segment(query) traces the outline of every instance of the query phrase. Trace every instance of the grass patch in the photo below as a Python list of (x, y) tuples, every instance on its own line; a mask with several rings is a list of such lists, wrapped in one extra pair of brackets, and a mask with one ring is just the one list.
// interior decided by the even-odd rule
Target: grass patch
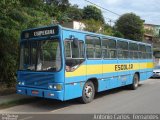
[(35, 102), (39, 100), (40, 99), (33, 97), (35, 98), (27, 98), (16, 100), (11, 101), (4, 103), (0, 104), (0, 109), (8, 108), (11, 107), (24, 104), (30, 103), (34, 101)]
[(0, 96), (8, 95), (11, 94), (16, 93), (16, 89), (13, 85), (13, 87), (8, 87), (4, 85), (2, 86), (0, 86)]

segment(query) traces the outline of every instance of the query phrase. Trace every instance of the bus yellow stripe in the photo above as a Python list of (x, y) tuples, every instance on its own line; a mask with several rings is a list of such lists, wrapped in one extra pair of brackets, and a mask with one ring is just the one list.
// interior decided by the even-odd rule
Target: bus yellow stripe
[[(99, 74), (106, 73), (116, 72), (116, 71), (115, 66), (116, 65), (117, 65), (117, 64), (110, 64), (106, 64), (102, 66), (103, 65), (97, 64), (99, 65), (83, 65), (79, 67), (79, 68), (72, 72), (66, 72), (65, 75), (67, 77), (82, 76), (86, 75), (86, 73), (89, 75), (95, 74)], [(135, 70), (142, 69), (153, 68), (153, 63), (151, 62), (147, 62), (149, 63), (137, 63), (123, 64), (124, 65), (130, 66), (128, 65), (133, 64), (133, 68), (129, 70)], [(117, 71), (117, 72), (124, 71), (129, 71), (127, 70), (121, 70)], [(119, 65), (120, 65), (119, 63), (118, 66)], [(103, 69), (103, 73), (102, 71)]]

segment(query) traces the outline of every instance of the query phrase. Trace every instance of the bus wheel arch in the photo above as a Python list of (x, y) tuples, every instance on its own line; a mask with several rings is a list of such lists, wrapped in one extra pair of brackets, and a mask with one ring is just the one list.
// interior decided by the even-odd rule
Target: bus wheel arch
[(93, 79), (88, 79), (85, 83), (83, 87), (82, 93), (82, 97), (80, 99), (81, 102), (86, 104), (92, 102), (94, 98), (95, 94), (98, 90), (98, 80), (95, 78), (91, 78)]
[(89, 79), (85, 82), (90, 81), (94, 84), (95, 89), (95, 93), (98, 92), (98, 79), (96, 78), (91, 78)]
[(129, 85), (130, 89), (135, 90), (138, 88), (140, 79), (140, 75), (139, 72), (135, 72), (135, 74), (133, 76), (133, 81), (131, 85), (130, 86)]
[(140, 82), (140, 73), (139, 72), (135, 72), (136, 75), (137, 73), (139, 80)]

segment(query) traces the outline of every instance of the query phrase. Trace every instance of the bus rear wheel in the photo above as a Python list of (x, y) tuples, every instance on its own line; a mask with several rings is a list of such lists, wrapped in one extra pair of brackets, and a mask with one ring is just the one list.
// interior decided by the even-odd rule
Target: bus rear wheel
[(130, 86), (130, 87), (132, 90), (136, 90), (138, 88), (139, 84), (139, 78), (138, 74), (134, 74), (133, 78), (133, 82)]
[(89, 81), (87, 82), (86, 82), (83, 88), (81, 100), (81, 102), (86, 104), (92, 102), (94, 98), (95, 94), (95, 88), (93, 82)]

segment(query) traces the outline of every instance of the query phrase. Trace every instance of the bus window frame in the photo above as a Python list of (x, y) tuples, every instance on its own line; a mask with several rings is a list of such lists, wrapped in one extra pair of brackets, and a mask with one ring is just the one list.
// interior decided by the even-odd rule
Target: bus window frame
[[(67, 38), (65, 39), (64, 40), (64, 54), (65, 52), (64, 56), (66, 61), (66, 58), (71, 59), (84, 59), (85, 60), (86, 59), (85, 50), (85, 42), (82, 40), (77, 40), (80, 41), (83, 43), (83, 51), (84, 55), (83, 53), (83, 58), (78, 57), (80, 58), (73, 58), (72, 53), (72, 47), (71, 42), (73, 42), (73, 40), (71, 39)], [(66, 57), (66, 53), (65, 44), (66, 41), (70, 42), (70, 47), (71, 57)], [(78, 47), (79, 49), (79, 45), (78, 43)], [(80, 50), (79, 53), (80, 55)]]
[[(89, 60), (102, 60), (102, 40), (100, 36), (92, 35), (85, 35), (85, 49), (86, 47), (85, 51), (86, 59)], [(100, 41), (100, 47), (101, 57), (100, 58), (89, 58), (87, 56), (87, 41), (86, 43), (87, 37), (95, 37), (99, 39)], [(95, 45), (94, 48), (94, 54), (93, 52), (94, 56), (95, 57)]]
[[(117, 42), (117, 59), (122, 60), (129, 60), (130, 59), (129, 54), (129, 42), (127, 41), (123, 41), (125, 40), (118, 39)], [(120, 51), (124, 51), (122, 52), (127, 51), (127, 57), (125, 58), (119, 58), (118, 53), (119, 49), (118, 46), (118, 42), (126, 42), (127, 44), (127, 50), (120, 49), (122, 50)]]
[(102, 42), (101, 48), (103, 46), (103, 41), (108, 40), (116, 41), (115, 42), (115, 48), (113, 49), (108, 49), (107, 47), (107, 51), (110, 50), (115, 50), (116, 52), (115, 58), (104, 58), (103, 53), (103, 48), (100, 49), (102, 49), (102, 59), (105, 60), (116, 60), (117, 58), (117, 40), (109, 38), (103, 37), (102, 40), (101, 44)]
[[(146, 45), (146, 50), (147, 58), (145, 59), (152, 59), (153, 52), (152, 51), (152, 46), (151, 45), (149, 46), (150, 45)], [(148, 53), (147, 48), (148, 47), (150, 47), (150, 51)]]
[[(132, 59), (129, 54), (129, 56), (129, 57), (132, 61), (133, 60), (139, 59), (139, 53), (138, 55), (139, 51), (139, 44), (135, 42), (129, 42), (129, 47), (128, 45), (129, 49), (129, 53), (131, 52), (136, 53), (138, 54), (136, 59), (133, 54)], [(137, 46), (137, 50), (130, 49), (130, 44), (136, 44)]]
[[(144, 59), (148, 59), (146, 57), (146, 52), (147, 54), (146, 49), (146, 44), (140, 43), (138, 44), (139, 52), (141, 52), (141, 56), (142, 56), (141, 58), (139, 54), (139, 58), (140, 60)], [(142, 51), (142, 49), (140, 49), (140, 46), (145, 46), (145, 51)], [(143, 54), (145, 54), (145, 58), (143, 56)]]

